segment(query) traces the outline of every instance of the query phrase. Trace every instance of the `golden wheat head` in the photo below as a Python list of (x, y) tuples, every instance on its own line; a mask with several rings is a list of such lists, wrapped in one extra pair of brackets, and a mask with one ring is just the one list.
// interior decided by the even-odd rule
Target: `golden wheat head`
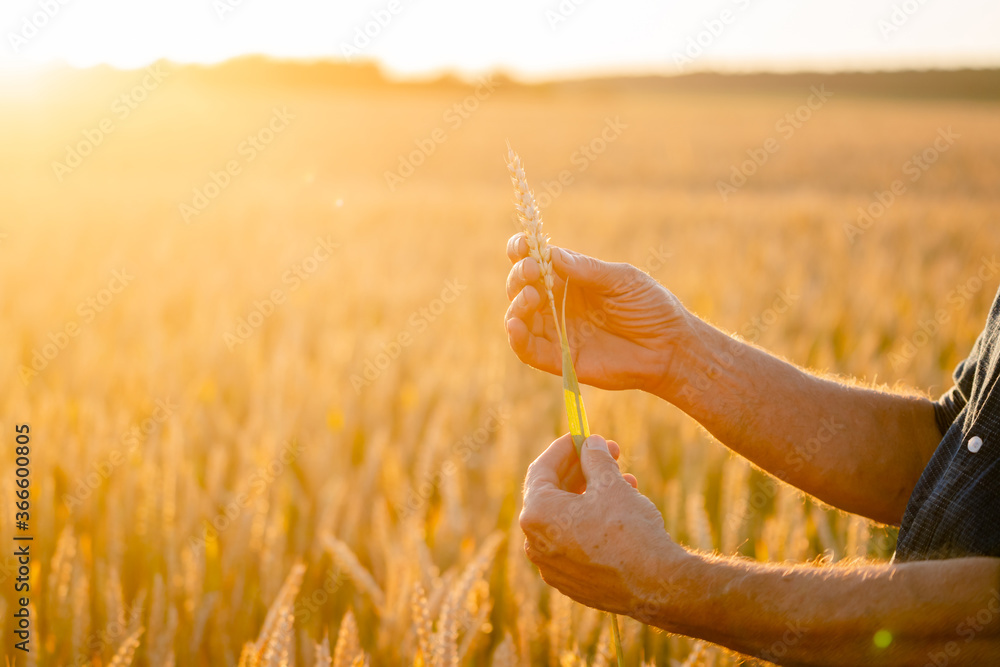
[(548, 243), (549, 236), (544, 233), (541, 213), (534, 195), (527, 182), (525, 172), (520, 158), (507, 142), (506, 162), (515, 193), (515, 206), (527, 243), (530, 257), (536, 261), (540, 267), (541, 279), (545, 289), (545, 294), (550, 304), (557, 332), (559, 328), (559, 319), (556, 314), (556, 307), (553, 292), (555, 281), (555, 274), (551, 258), (551, 253)]

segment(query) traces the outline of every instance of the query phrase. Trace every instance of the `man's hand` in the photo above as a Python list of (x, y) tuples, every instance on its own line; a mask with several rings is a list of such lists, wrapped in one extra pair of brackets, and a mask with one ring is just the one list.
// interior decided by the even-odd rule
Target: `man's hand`
[[(891, 393), (818, 377), (722, 332), (688, 312), (671, 293), (645, 273), (630, 265), (609, 263), (561, 248), (551, 247), (559, 306), (569, 277), (566, 313), (568, 334), (579, 382), (606, 389), (642, 389), (672, 403), (706, 427), (719, 441), (773, 475), (835, 507), (898, 526), (913, 488), (941, 438), (934, 416), (933, 404), (926, 397)], [(541, 274), (537, 263), (528, 257), (523, 233), (510, 238), (506, 251), (514, 265), (507, 280), (507, 293), (512, 302), (506, 314), (506, 329), (511, 347), (523, 362), (556, 375), (561, 371), (561, 351), (550, 309), (535, 286)]]
[[(670, 376), (671, 355), (680, 332), (687, 331), (687, 312), (676, 298), (649, 275), (630, 265), (610, 263), (550, 245), (556, 276), (555, 292), (557, 311), (561, 309), (566, 280), (570, 278), (566, 309), (567, 336), (574, 354), (577, 374), (581, 382), (604, 389), (641, 389), (652, 391)], [(558, 375), (561, 371), (561, 348), (549, 305), (536, 287), (540, 276), (539, 265), (529, 257), (523, 232), (509, 239), (507, 253), (514, 265), (507, 279), (507, 294), (511, 304), (506, 315), (506, 329), (511, 347), (522, 361), (536, 368)]]
[[(526, 536), (525, 550), (528, 557), (539, 569), (543, 580), (566, 595), (586, 605), (619, 614), (634, 614), (637, 607), (647, 603), (648, 577), (661, 569), (648, 567), (652, 560), (661, 563), (673, 556), (682, 561), (688, 554), (673, 542), (665, 530), (662, 516), (650, 500), (638, 492), (635, 476), (620, 473), (616, 460), (620, 451), (618, 445), (599, 436), (591, 436), (584, 444), (581, 457), (577, 457), (570, 435), (566, 435), (553, 442), (528, 469), (520, 524)], [(656, 582), (654, 588), (662, 590), (665, 582)]]
[[(591, 435), (578, 459), (569, 435), (557, 439), (528, 469), (520, 524), (526, 535), (525, 551), (548, 584), (587, 606), (629, 616), (665, 630), (713, 642), (745, 654), (786, 665), (860, 666), (945, 665), (951, 666), (1000, 664), (1000, 559), (979, 558), (838, 567), (760, 563), (688, 552), (670, 540), (656, 507), (636, 490), (636, 478), (618, 471), (619, 445)], [(889, 639), (888, 644), (873, 641), (877, 635)]]

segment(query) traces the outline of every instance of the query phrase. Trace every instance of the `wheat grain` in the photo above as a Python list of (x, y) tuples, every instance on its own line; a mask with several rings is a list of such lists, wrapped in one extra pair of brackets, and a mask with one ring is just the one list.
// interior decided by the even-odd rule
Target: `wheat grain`
[(368, 595), (379, 610), (385, 607), (385, 595), (372, 576), (363, 566), (348, 545), (332, 536), (328, 535), (323, 540), (326, 548), (331, 554), (338, 566), (348, 574), (357, 587)]
[(143, 634), (144, 628), (140, 626), (139, 628), (125, 639), (109, 664), (109, 667), (129, 667), (132, 663), (136, 650), (140, 643), (140, 636)]
[(351, 667), (359, 657), (363, 659), (357, 625), (353, 612), (349, 609), (343, 617), (335, 645), (333, 657), (333, 667)]
[(432, 624), (428, 607), (428, 601), (423, 586), (418, 582), (414, 588), (412, 605), (413, 613), (413, 623), (417, 636), (417, 652), (419, 661), (423, 664), (427, 664), (431, 656)]
[(258, 665), (269, 667), (288, 664), (294, 639), (293, 629), (294, 625), (294, 600), (299, 590), (305, 570), (304, 563), (295, 563), (278, 592), (267, 613), (257, 641), (253, 644), (245, 646), (240, 662), (241, 667), (254, 667)]
[(333, 661), (329, 639), (329, 633), (327, 629), (324, 633), (322, 641), (315, 644), (314, 651), (315, 663), (316, 667), (331, 667)]
[(530, 257), (539, 264), (541, 278), (553, 317), (556, 331), (559, 332), (559, 318), (557, 314), (554, 294), (555, 272), (552, 264), (551, 251), (548, 245), (549, 236), (544, 233), (541, 213), (534, 195), (526, 180), (526, 175), (520, 157), (513, 150), (508, 141), (506, 161), (516, 198), (515, 206), (525, 237)]

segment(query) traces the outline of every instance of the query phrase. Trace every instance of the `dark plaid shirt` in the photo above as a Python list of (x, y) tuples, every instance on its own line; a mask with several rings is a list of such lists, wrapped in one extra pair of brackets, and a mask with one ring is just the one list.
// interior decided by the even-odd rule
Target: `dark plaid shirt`
[(954, 371), (954, 386), (935, 403), (936, 420), (943, 438), (921, 476), (910, 498), (901, 524), (895, 557), (896, 561), (906, 561), (979, 555), (1000, 557), (1000, 388), (996, 388), (1000, 374), (1000, 291), (998, 291), (985, 326), (967, 358)]

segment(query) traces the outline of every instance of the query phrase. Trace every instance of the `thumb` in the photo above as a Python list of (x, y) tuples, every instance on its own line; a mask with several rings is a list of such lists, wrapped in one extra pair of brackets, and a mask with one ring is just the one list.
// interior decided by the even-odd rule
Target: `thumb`
[(616, 269), (616, 265), (564, 248), (559, 248), (552, 253), (554, 267), (561, 276), (571, 278), (573, 283), (578, 286), (607, 286), (612, 282)]
[(583, 444), (580, 457), (582, 470), (586, 483), (586, 491), (597, 490), (609, 487), (613, 484), (624, 480), (617, 463), (609, 452), (607, 441), (599, 435), (591, 435)]

